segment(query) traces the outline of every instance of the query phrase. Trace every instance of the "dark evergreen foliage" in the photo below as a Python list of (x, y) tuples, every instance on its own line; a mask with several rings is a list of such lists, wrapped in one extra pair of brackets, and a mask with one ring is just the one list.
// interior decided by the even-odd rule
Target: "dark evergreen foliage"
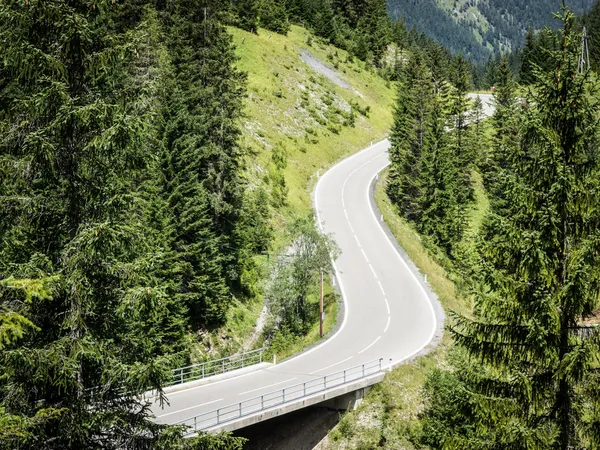
[(415, 222), (419, 220), (422, 212), (420, 203), (421, 195), (421, 159), (426, 141), (427, 130), (430, 125), (430, 119), (434, 92), (434, 88), (428, 69), (419, 53), (415, 53), (406, 64), (406, 69), (402, 71), (401, 79), (398, 86), (398, 96), (394, 119), (394, 124), (390, 137), (391, 147), (389, 152), (391, 164), (390, 174), (387, 189), (388, 195), (397, 205), (405, 218)]
[(159, 389), (170, 376), (170, 369), (186, 362), (185, 330), (218, 325), (222, 322), (232, 294), (243, 287), (242, 277), (251, 269), (251, 254), (265, 247), (270, 237), (264, 223), (269, 212), (260, 206), (260, 193), (245, 192), (238, 124), (245, 77), (233, 68), (235, 60), (230, 38), (215, 19), (224, 13), (219, 2), (185, 1), (151, 4), (53, 0), (42, 2), (4, 1), (0, 6), (0, 223), (0, 448), (119, 448), (241, 448), (241, 439), (227, 437), (183, 440), (181, 431), (152, 423), (148, 407), (133, 396), (152, 388)]
[[(526, 32), (529, 27), (538, 30), (546, 26), (556, 29), (560, 27), (560, 22), (555, 20), (551, 14), (561, 6), (558, 0), (488, 0), (461, 2), (453, 2), (449, 9), (441, 8), (436, 0), (387, 0), (392, 17), (404, 20), (410, 28), (414, 26), (456, 54), (461, 54), (470, 60), (485, 64), (489, 57), (516, 51), (523, 46)], [(566, 4), (579, 14), (590, 9), (594, 0), (572, 0)], [(473, 14), (473, 7), (485, 18), (485, 26), (483, 20), (477, 21)], [(475, 35), (481, 36), (480, 42)]]
[[(448, 439), (455, 446), (485, 448), (597, 448), (598, 398), (597, 390), (600, 349), (597, 331), (583, 324), (599, 307), (600, 265), (597, 250), (600, 223), (597, 186), (600, 163), (598, 156), (597, 83), (590, 72), (578, 74), (580, 36), (574, 32), (574, 15), (565, 10), (564, 27), (553, 47), (560, 50), (548, 52), (552, 71), (535, 70), (534, 90), (529, 94), (527, 110), (518, 126), (520, 138), (499, 153), (498, 165), (505, 201), (496, 204), (486, 225), (482, 250), (483, 277), (476, 296), (475, 317), (456, 317), (452, 332), (458, 344), (468, 352), (475, 367), (465, 369), (466, 386), (472, 394), (474, 410), (479, 412), (475, 422), (480, 437), (494, 431), (482, 445), (459, 432)], [(505, 104), (495, 120), (504, 127), (514, 127), (504, 116), (513, 106), (508, 82), (505, 91), (499, 98)]]
[(478, 140), (481, 136), (480, 117), (476, 120), (469, 114), (470, 104), (466, 96), (470, 88), (470, 65), (463, 57), (451, 58), (448, 54), (438, 50), (438, 45), (425, 39), (430, 46), (431, 51), (418, 49), (415, 45), (411, 47), (412, 56), (400, 63), (398, 95), (391, 138), (390, 161), (390, 174), (387, 190), (388, 194), (403, 216), (414, 224), (419, 231), (430, 237), (432, 242), (452, 257), (454, 249), (461, 239), (465, 226), (465, 212), (472, 199), (471, 172), (477, 161), (476, 155), (481, 144)]

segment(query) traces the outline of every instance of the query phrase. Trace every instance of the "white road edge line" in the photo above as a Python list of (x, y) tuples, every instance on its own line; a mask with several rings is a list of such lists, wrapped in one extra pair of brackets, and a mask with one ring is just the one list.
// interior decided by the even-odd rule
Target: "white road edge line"
[(364, 352), (370, 348), (374, 345), (381, 339), (381, 335), (377, 337), (374, 342), (373, 342), (365, 348), (359, 352), (357, 353), (360, 354)]
[(314, 374), (330, 368), (334, 366), (338, 365), (347, 361), (353, 358), (353, 356), (351, 356), (343, 360), (320, 369), (309, 373), (309, 375), (313, 375)]
[(264, 386), (251, 390), (240, 393), (237, 395), (243, 395), (258, 391), (264, 389), (272, 387), (289, 382), (297, 379), (297, 377), (295, 377), (290, 379), (279, 382)]
[(156, 418), (159, 418), (164, 417), (184, 411), (196, 408), (198, 408), (218, 402), (224, 400), (222, 397), (221, 399), (219, 399), (204, 403), (199, 405), (195, 405), (191, 407), (186, 408), (177, 410), (172, 412), (161, 415), (157, 415)]
[[(367, 199), (368, 200), (373, 218), (388, 242), (402, 263), (417, 283), (426, 300), (427, 305), (428, 305), (433, 318), (433, 326), (430, 335), (425, 343), (418, 349), (411, 354), (404, 357), (396, 361), (391, 362), (391, 367), (398, 365), (403, 361), (411, 358), (421, 352), (432, 340), (435, 335), (435, 332), (437, 328), (437, 318), (434, 310), (433, 305), (422, 284), (393, 244), (390, 238), (383, 228), (380, 222), (378, 221), (374, 211), (369, 188), (366, 193)], [(374, 175), (369, 186), (371, 185), (373, 180), (387, 167), (390, 165), (390, 161), (378, 172)]]
[(390, 325), (391, 321), (391, 317), (389, 314), (388, 317), (387, 324), (384, 330), (384, 333), (386, 333)]
[[(344, 316), (340, 328), (336, 331), (334, 335), (327, 339), (323, 342), (309, 350), (286, 361), (279, 364), (279, 366), (284, 365), (286, 362), (296, 360), (313, 352), (319, 349), (337, 337), (346, 326), (349, 310), (348, 303), (346, 300), (346, 295), (343, 283), (341, 279), (339, 271), (333, 259), (331, 259), (341, 292), (344, 305)], [(314, 190), (314, 208), (316, 212), (318, 225), (322, 232), (324, 231), (320, 211), (318, 205), (318, 189), (320, 184), (326, 175), (331, 172), (331, 170), (340, 165), (363, 153), (365, 153), (379, 145), (385, 141), (381, 141), (370, 146), (354, 154), (350, 155), (337, 163), (327, 170), (324, 175), (319, 178)]]

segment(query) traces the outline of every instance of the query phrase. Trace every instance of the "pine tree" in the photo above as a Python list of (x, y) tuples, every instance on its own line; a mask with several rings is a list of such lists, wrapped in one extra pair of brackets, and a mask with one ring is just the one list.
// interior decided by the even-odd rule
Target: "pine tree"
[(390, 175), (387, 190), (390, 197), (397, 205), (402, 215), (408, 220), (418, 222), (422, 211), (419, 206), (421, 176), (419, 172), (421, 156), (423, 152), (433, 97), (433, 88), (428, 70), (420, 54), (416, 53), (409, 60), (400, 76), (401, 80), (398, 87), (398, 97), (394, 114), (394, 123), (390, 137), (391, 145), (389, 152), (391, 164)]
[(234, 16), (233, 24), (244, 30), (255, 33), (258, 31), (259, 21), (259, 0), (234, 0), (231, 7), (232, 13)]
[(468, 115), (468, 126), (466, 140), (466, 145), (473, 159), (471, 163), (473, 168), (479, 168), (485, 158), (486, 141), (487, 139), (485, 135), (483, 122), (485, 118), (484, 111), (484, 103), (478, 95), (473, 101), (472, 108)]
[(260, 0), (259, 7), (259, 16), (260, 26), (274, 32), (285, 35), (289, 32), (290, 28), (289, 20), (285, 2), (274, 0)]
[(0, 247), (0, 315), (9, 319), (12, 332), (1, 350), (0, 423), (9, 423), (0, 440), (1, 448), (139, 448), (157, 442), (164, 428), (149, 421), (148, 407), (123, 391), (135, 394), (152, 387), (160, 389), (171, 365), (177, 363), (183, 340), (182, 313), (165, 293), (164, 282), (153, 269), (163, 250), (151, 240), (143, 226), (145, 211), (137, 207), (140, 181), (147, 177), (151, 156), (143, 152), (148, 116), (145, 107), (149, 84), (129, 83), (141, 66), (130, 44), (136, 40), (127, 24), (114, 22), (119, 18), (110, 2), (54, 1), (27, 4), (6, 1), (0, 5), (0, 35), (2, 63), (0, 67), (0, 130), (3, 136), (0, 146), (0, 228), (3, 237)]
[(420, 162), (420, 178), (419, 182), (421, 193), (417, 200), (419, 208), (422, 212), (417, 228), (420, 232), (432, 238), (434, 243), (450, 255), (455, 244), (461, 239), (464, 229), (464, 216), (465, 204), (461, 202), (461, 193), (458, 160), (449, 142), (449, 135), (446, 129), (446, 119), (438, 99), (431, 105), (430, 125), (428, 126)]
[(449, 115), (448, 127), (449, 131), (449, 144), (455, 156), (457, 165), (457, 185), (460, 203), (465, 205), (473, 198), (473, 189), (471, 185), (471, 174), (476, 158), (477, 148), (473, 145), (477, 143), (468, 140), (468, 114), (470, 106), (470, 101), (467, 95), (472, 86), (469, 65), (463, 57), (459, 56), (455, 60), (450, 73), (453, 88), (447, 90), (446, 99)]
[(192, 314), (192, 324), (196, 327), (215, 327), (223, 324), (232, 297), (231, 289), (240, 287), (240, 267), (244, 246), (237, 242), (243, 199), (243, 182), (241, 175), (243, 152), (238, 143), (240, 132), (238, 121), (241, 113), (245, 82), (245, 78), (234, 66), (235, 58), (230, 37), (216, 19), (219, 6), (200, 1), (189, 2), (181, 1), (170, 4), (164, 17), (164, 25), (172, 54), (172, 80), (165, 94), (164, 128), (161, 132), (164, 144), (163, 171), (163, 195), (171, 211), (170, 226), (177, 287), (174, 294), (187, 306)]
[(516, 86), (507, 57), (503, 57), (500, 62), (496, 87), (494, 94), (496, 108), (492, 120), (494, 127), (491, 154), (485, 167), (485, 181), (492, 201), (498, 202), (495, 208), (501, 208), (505, 193), (508, 187), (503, 185), (503, 181), (506, 177), (506, 172), (509, 162), (518, 151), (520, 137), (519, 127), (521, 112), (516, 96)]
[[(537, 71), (529, 108), (521, 126), (522, 138), (518, 152), (508, 155), (506, 195), (512, 206), (510, 215), (495, 209), (486, 227), (485, 244), (483, 248), (485, 275), (477, 295), (474, 319), (457, 317), (452, 329), (455, 339), (479, 365), (467, 375), (478, 410), (482, 413), (476, 426), (484, 432), (492, 428), (498, 431), (494, 442), (487, 442), (483, 448), (515, 448), (546, 449), (595, 448), (600, 444), (597, 433), (599, 396), (597, 366), (600, 360), (598, 332), (581, 324), (599, 307), (600, 267), (598, 232), (600, 224), (598, 186), (599, 171), (597, 109), (597, 84), (590, 73), (577, 74), (580, 37), (573, 31), (574, 21), (572, 13), (564, 9), (564, 28), (556, 43), (557, 50), (550, 52), (552, 71)], [(458, 435), (453, 443), (465, 446)]]

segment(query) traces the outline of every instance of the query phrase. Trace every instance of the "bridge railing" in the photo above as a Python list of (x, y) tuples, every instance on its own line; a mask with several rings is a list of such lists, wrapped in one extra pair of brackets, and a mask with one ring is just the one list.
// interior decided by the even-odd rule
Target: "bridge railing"
[(234, 355), (224, 358), (209, 361), (175, 369), (172, 370), (172, 381), (165, 386), (171, 386), (185, 383), (224, 373), (257, 364), (261, 363), (263, 360), (264, 347), (259, 349)]
[(180, 421), (175, 425), (184, 425), (188, 427), (186, 435), (191, 435), (230, 421), (247, 416), (278, 405), (282, 405), (335, 387), (350, 383), (380, 373), (383, 369), (383, 359), (379, 359), (341, 371), (258, 396)]

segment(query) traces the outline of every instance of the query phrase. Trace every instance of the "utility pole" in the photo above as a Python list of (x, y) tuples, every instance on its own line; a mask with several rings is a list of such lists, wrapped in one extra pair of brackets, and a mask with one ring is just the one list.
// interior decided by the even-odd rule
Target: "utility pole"
[(320, 337), (323, 337), (323, 323), (324, 319), (323, 304), (323, 271), (324, 270), (320, 269), (320, 300), (319, 309), (320, 331)]

